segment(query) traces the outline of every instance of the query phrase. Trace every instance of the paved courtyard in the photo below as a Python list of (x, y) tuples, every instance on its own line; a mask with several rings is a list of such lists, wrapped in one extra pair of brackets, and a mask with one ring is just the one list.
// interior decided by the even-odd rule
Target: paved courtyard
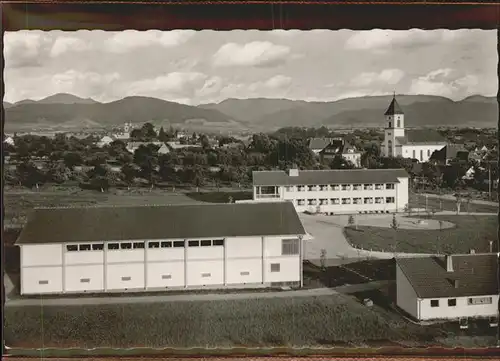
[[(322, 249), (326, 250), (326, 259), (339, 258), (360, 258), (359, 251), (350, 246), (344, 235), (343, 228), (348, 225), (349, 215), (342, 215), (332, 216), (299, 214), (300, 217), (306, 230), (311, 237), (305, 241), (305, 260), (316, 260), (320, 259)], [(424, 230), (435, 229), (440, 229), (440, 225), (438, 221), (430, 219), (418, 219), (401, 214), (396, 216), (399, 228), (406, 229), (420, 229)], [(385, 227), (390, 228), (393, 216), (389, 214), (354, 215), (355, 224), (362, 226)], [(454, 227), (455, 225), (450, 222), (441, 222), (442, 229)]]

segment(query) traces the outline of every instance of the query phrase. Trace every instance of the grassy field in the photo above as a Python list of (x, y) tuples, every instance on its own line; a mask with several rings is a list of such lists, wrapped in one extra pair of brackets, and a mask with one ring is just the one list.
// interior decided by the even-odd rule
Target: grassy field
[(180, 302), (148, 304), (108, 305), (86, 306), (6, 307), (4, 313), (4, 330), (5, 344), (11, 347), (135, 347), (189, 347), (238, 346), (347, 345), (355, 346), (374, 342), (379, 344), (412, 340), (424, 346), (437, 343), (436, 338), (446, 337), (448, 331), (458, 330), (458, 325), (419, 326), (409, 322), (397, 314), (376, 304), (371, 308), (366, 307), (354, 297), (339, 294), (334, 296), (307, 297), (299, 298)]
[[(433, 209), (437, 211), (457, 211), (456, 202), (453, 200), (442, 200), (434, 198), (428, 197), (427, 202), (424, 196), (412, 193), (409, 198), (410, 200), (410, 206), (413, 208), (426, 208), (429, 210)], [(483, 213), (498, 212), (498, 206), (487, 205), (470, 203), (463, 202), (461, 206), (461, 212), (469, 212), (473, 213), (478, 212)]]
[(345, 228), (345, 233), (348, 240), (353, 246), (376, 251), (400, 252), (417, 253), (431, 253), (449, 251), (459, 253), (467, 253), (473, 248), (477, 253), (484, 252), (489, 252), (489, 240), (494, 241), (494, 248), (496, 244), (498, 221), (496, 216), (452, 215), (439, 215), (431, 218), (455, 223), (456, 227), (440, 230), (417, 230), (399, 229), (395, 231), (389, 228), (365, 226), (360, 226), (356, 229), (352, 227)]
[(102, 205), (133, 205), (156, 204), (168, 204), (191, 203), (196, 201), (181, 192), (173, 192), (170, 190), (152, 189), (154, 190), (145, 189), (119, 190), (114, 189), (104, 193), (88, 190), (83, 190), (76, 188), (61, 188), (52, 187), (40, 190), (16, 189), (4, 190), (5, 220), (7, 224), (11, 223), (16, 224), (22, 223), (22, 221), (30, 210), (36, 207), (75, 206)]
[(244, 200), (248, 200), (252, 199), (253, 195), (252, 191), (234, 191), (206, 192), (194, 192), (186, 193), (186, 197), (187, 196), (197, 201), (203, 202), (216, 203), (228, 203), (231, 197), (233, 201)]

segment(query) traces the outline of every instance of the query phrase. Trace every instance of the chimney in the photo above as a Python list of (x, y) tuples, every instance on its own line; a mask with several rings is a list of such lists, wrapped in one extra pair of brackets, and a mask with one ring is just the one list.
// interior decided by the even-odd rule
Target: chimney
[(450, 254), (449, 254), (445, 256), (446, 260), (446, 271), (449, 272), (454, 272), (453, 267), (452, 255)]
[(474, 249), (470, 249), (470, 254), (475, 254), (475, 250)]
[(299, 170), (297, 168), (293, 167), (288, 170), (288, 175), (291, 177), (297, 177), (299, 174)]

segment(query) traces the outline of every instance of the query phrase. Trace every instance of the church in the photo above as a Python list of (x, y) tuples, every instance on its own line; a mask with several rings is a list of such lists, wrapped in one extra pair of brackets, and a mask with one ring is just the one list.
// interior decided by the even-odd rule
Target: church
[(381, 151), (382, 155), (388, 157), (399, 157), (415, 159), (421, 162), (428, 162), (434, 151), (439, 151), (447, 145), (447, 140), (436, 131), (431, 129), (405, 129), (405, 116), (394, 95), (392, 100), (385, 114), (386, 126), (384, 140)]

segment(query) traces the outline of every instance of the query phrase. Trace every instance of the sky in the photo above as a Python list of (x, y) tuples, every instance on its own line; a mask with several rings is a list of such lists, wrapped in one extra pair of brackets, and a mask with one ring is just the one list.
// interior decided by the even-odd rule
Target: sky
[(312, 101), (329, 101), (345, 98), (369, 95), (402, 94), (420, 94), (444, 96), (454, 100), (459, 100), (471, 95), (494, 96), (498, 90), (497, 69), (496, 31), (472, 30), (440, 30), (426, 31), (415, 29), (406, 31), (373, 30), (369, 31), (352, 31), (348, 30), (274, 31), (241, 30), (224, 32), (179, 30), (173, 31), (126, 31), (122, 32), (84, 31), (69, 32), (57, 31), (25, 31), (5, 33), (4, 44), (5, 68), (5, 101), (14, 102), (25, 99), (37, 100), (58, 93), (69, 93), (107, 103), (128, 96), (149, 96), (191, 105), (222, 101), (228, 98), (254, 98), (259, 97), (297, 99)]

